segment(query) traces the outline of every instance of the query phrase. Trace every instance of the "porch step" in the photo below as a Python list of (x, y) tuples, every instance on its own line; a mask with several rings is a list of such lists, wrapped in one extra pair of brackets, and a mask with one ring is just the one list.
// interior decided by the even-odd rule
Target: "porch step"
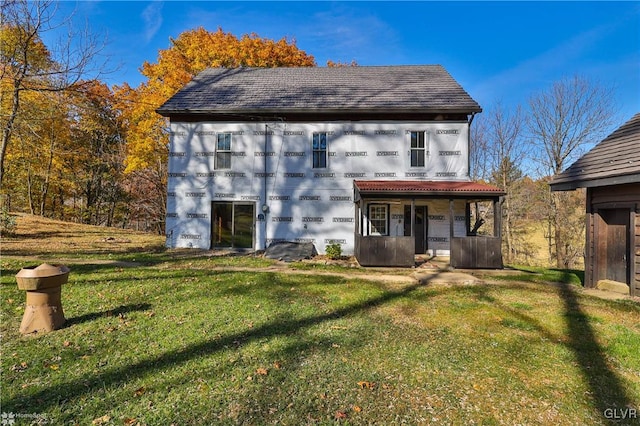
[(596, 285), (596, 289), (602, 290), (609, 291), (626, 295), (630, 295), (629, 286), (624, 283), (611, 280), (599, 280)]

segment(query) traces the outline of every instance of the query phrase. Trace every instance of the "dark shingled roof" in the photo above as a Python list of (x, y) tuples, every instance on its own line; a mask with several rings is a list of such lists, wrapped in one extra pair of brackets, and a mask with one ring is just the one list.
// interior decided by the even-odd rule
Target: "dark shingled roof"
[(595, 187), (640, 182), (640, 113), (637, 114), (604, 139), (567, 169), (553, 178), (550, 183), (552, 190), (571, 190), (582, 187)]
[(480, 112), (481, 108), (441, 65), (422, 65), (416, 66), (298, 67), (263, 68), (212, 68), (204, 70), (156, 111), (163, 115), (191, 113), (198, 114), (268, 113), (324, 113), (369, 112), (469, 113)]

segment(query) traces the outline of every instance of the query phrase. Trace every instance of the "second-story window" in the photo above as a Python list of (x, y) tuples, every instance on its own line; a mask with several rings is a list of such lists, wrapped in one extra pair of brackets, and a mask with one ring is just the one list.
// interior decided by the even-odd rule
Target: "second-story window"
[(411, 146), (410, 150), (411, 156), (411, 167), (425, 167), (425, 156), (426, 152), (425, 143), (425, 131), (411, 131)]
[(319, 133), (313, 133), (312, 147), (313, 159), (313, 168), (327, 168), (327, 132), (321, 132)]
[(218, 133), (217, 136), (216, 152), (215, 161), (215, 169), (231, 169), (231, 133)]

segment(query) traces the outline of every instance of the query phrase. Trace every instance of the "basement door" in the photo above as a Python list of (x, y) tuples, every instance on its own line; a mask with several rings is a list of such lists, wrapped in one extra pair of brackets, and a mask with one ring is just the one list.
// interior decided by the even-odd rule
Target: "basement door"
[(603, 232), (600, 233), (599, 237), (606, 246), (604, 253), (600, 253), (604, 258), (600, 263), (601, 273), (604, 273), (604, 278), (623, 283), (629, 284), (629, 233), (630, 213), (629, 209), (604, 209), (599, 211), (604, 225)]
[(241, 248), (254, 248), (254, 243), (253, 238), (254, 232), (255, 204), (247, 203), (221, 202), (212, 202), (211, 243), (211, 248), (220, 248), (224, 247)]

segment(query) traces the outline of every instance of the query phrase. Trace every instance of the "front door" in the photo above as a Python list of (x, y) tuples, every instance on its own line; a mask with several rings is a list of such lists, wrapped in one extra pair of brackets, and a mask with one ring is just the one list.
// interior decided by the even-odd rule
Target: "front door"
[(601, 237), (606, 238), (606, 253), (601, 253), (606, 257), (604, 261), (604, 268), (605, 278), (616, 281), (629, 284), (629, 229), (630, 211), (627, 209), (609, 209), (599, 211), (605, 225), (605, 232)]
[[(415, 254), (422, 254), (426, 253), (427, 247), (428, 224), (427, 217), (427, 206), (415, 206), (415, 216), (413, 224), (415, 243)], [(410, 236), (411, 211), (411, 206), (406, 205), (404, 209), (405, 236)]]
[(211, 245), (212, 248), (222, 247), (245, 248), (252, 248), (254, 245), (253, 238), (255, 211), (255, 205), (229, 202), (212, 202)]

